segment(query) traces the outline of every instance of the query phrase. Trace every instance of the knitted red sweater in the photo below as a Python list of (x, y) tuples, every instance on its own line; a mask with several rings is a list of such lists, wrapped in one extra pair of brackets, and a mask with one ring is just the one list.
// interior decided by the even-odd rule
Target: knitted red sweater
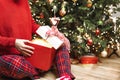
[(31, 40), (32, 38), (32, 34), (35, 32), (39, 25), (36, 24), (32, 18), (28, 2), (28, 0), (0, 0), (0, 55), (5, 54), (19, 54), (19, 53), (15, 47), (15, 41), (17, 38), (20, 39), (26, 39)]

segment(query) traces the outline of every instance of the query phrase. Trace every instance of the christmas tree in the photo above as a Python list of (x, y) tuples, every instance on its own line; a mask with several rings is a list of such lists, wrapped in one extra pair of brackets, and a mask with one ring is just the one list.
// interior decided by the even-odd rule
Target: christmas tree
[(112, 14), (117, 12), (115, 11), (120, 11), (118, 5), (120, 2), (120, 0), (79, 0), (29, 0), (30, 6), (31, 4), (31, 9), (33, 17), (36, 21), (38, 23), (42, 25), (51, 25), (49, 18), (54, 17), (60, 17), (60, 21), (58, 25), (58, 29), (63, 33), (64, 33), (66, 37), (70, 40), (71, 46), (71, 57), (78, 57), (85, 54), (92, 53), (93, 53), (98, 56), (108, 45), (109, 44), (111, 44), (111, 46), (115, 43), (120, 42), (120, 28), (119, 23), (120, 25), (120, 21), (119, 17), (112, 17)]

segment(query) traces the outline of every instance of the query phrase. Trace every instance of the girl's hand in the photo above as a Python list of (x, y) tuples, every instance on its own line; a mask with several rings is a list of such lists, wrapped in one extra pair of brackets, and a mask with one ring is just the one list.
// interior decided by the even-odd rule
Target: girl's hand
[(51, 35), (57, 36), (58, 32), (59, 32), (56, 26), (53, 26), (52, 25), (51, 30), (50, 30), (45, 33), (49, 36), (53, 36)]
[(15, 47), (16, 47), (18, 51), (20, 51), (23, 56), (31, 56), (33, 53), (34, 47), (26, 45), (25, 43), (32, 43), (28, 40), (20, 39), (16, 39), (15, 43)]

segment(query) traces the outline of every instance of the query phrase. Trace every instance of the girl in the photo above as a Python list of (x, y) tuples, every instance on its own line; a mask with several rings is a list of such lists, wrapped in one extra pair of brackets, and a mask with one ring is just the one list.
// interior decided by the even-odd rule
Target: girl
[[(32, 34), (35, 34), (36, 31), (40, 25), (36, 24), (32, 17), (29, 6), (28, 1), (29, 0), (0, 0), (0, 38), (0, 76), (3, 77), (3, 76), (8, 77), (14, 79), (20, 79), (27, 80), (24, 78), (28, 77), (28, 78), (33, 80), (39, 77), (39, 71), (26, 60), (25, 57), (30, 57), (32, 54), (33, 56), (34, 47), (23, 44), (26, 42), (30, 43), (30, 41), (32, 38)], [(55, 57), (56, 61), (55, 63), (57, 68), (59, 77), (60, 77), (59, 80), (70, 80), (74, 79), (74, 77), (71, 73), (70, 64), (69, 53), (67, 47), (70, 45), (66, 45), (68, 41), (64, 36), (63, 34), (61, 37), (61, 33), (58, 30), (53, 27), (53, 28), (52, 32), (57, 31), (58, 34), (57, 35), (64, 41), (64, 45), (60, 48), (58, 49)]]

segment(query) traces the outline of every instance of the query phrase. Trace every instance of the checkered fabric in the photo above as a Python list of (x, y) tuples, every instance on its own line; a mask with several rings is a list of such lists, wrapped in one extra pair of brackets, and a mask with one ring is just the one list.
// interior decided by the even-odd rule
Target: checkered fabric
[[(27, 60), (26, 61), (24, 57), (17, 55), (2, 55), (4, 56), (0, 56), (0, 75), (5, 75), (3, 76), (11, 77), (16, 79), (20, 79), (20, 80), (25, 77), (29, 77), (33, 80), (34, 80), (35, 77), (33, 76), (38, 75), (40, 74), (37, 72), (39, 70), (36, 70)], [(67, 49), (65, 48), (67, 47), (61, 47), (57, 52), (55, 57), (55, 61), (56, 67), (57, 68), (59, 77), (68, 75), (69, 76), (74, 79), (74, 77), (71, 72), (70, 61), (69, 53)]]
[(27, 61), (26, 61), (24, 57), (16, 55), (2, 55), (4, 56), (0, 56), (0, 75), (1, 75), (14, 78), (17, 79), (21, 79), (25, 77), (29, 77), (33, 80), (34, 80), (33, 77), (33, 76), (38, 74), (34, 67)]
[(56, 65), (58, 72), (59, 77), (63, 76), (67, 76), (66, 75), (71, 77), (72, 79), (76, 78), (72, 75), (71, 70), (70, 59), (69, 52), (65, 46), (63, 47), (62, 47), (57, 51), (55, 59), (56, 63)]

